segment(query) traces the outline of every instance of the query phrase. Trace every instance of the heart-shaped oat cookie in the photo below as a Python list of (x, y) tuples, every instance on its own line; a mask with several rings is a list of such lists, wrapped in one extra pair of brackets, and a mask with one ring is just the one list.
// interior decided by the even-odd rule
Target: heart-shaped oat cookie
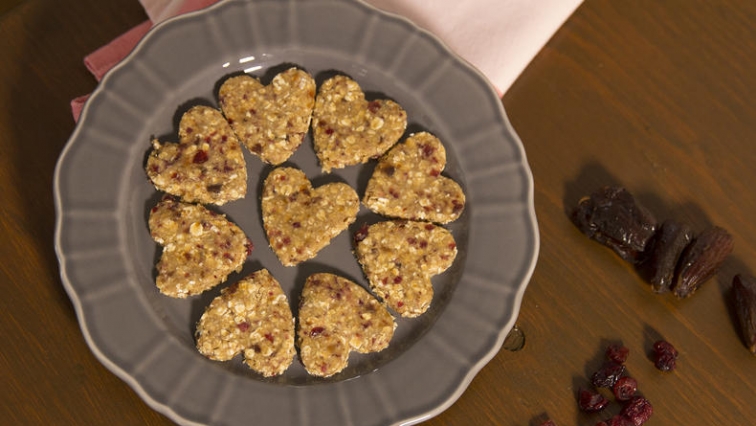
[(363, 201), (368, 208), (377, 213), (394, 218), (429, 221), (437, 223), (446, 223), (456, 220), (462, 213), (465, 203), (465, 196), (461, 186), (451, 179), (440, 175), (446, 164), (446, 152), (441, 142), (434, 136), (426, 132), (421, 132), (410, 136), (402, 143), (396, 145), (380, 159), (371, 178), (368, 182)]
[(354, 222), (360, 206), (358, 194), (346, 183), (330, 183), (314, 189), (310, 182), (302, 171), (291, 167), (282, 167), (273, 170), (265, 180), (261, 204), (263, 223), (271, 248), (285, 266), (292, 266), (312, 258), (336, 236)]
[(396, 220), (382, 222), (360, 229), (355, 236), (356, 247), (355, 252), (374, 293), (382, 298), (389, 307), (404, 317), (416, 317), (425, 312), (430, 306), (433, 296), (431, 277), (441, 273), (451, 266), (457, 254), (456, 243), (452, 234), (443, 227), (424, 222)]
[(355, 351), (362, 353), (377, 352), (387, 348), (397, 325), (393, 317), (384, 306), (364, 289), (350, 280), (328, 273), (319, 273), (309, 276), (304, 285), (300, 299), (298, 317), (297, 343), (300, 349), (300, 358), (306, 370), (314, 376), (328, 377), (341, 371), (347, 366), (349, 351)]
[(368, 102), (358, 83), (346, 76), (338, 75), (327, 80), (322, 84), (318, 92), (313, 113), (313, 134), (314, 148), (324, 172), (329, 172), (334, 168), (343, 168), (350, 165), (361, 164), (379, 156), (396, 143), (404, 132), (407, 124), (407, 115), (400, 105), (390, 100), (373, 100)]
[(200, 353), (212, 360), (226, 361), (243, 352), (245, 364), (255, 371), (267, 377), (280, 375), (291, 365), (295, 353), (294, 340), (294, 321), (287, 298), (279, 284), (265, 268), (251, 274), (225, 289), (207, 307), (197, 325), (196, 332), (196, 346)]
[(157, 189), (179, 197), (185, 201), (219, 205), (245, 197), (247, 185), (246, 165), (241, 147), (235, 135), (223, 116), (217, 109), (205, 106), (195, 106), (183, 114), (179, 126), (179, 143), (163, 143), (153, 139), (153, 148), (148, 157), (146, 167), (147, 175)]
[(309, 128), (315, 99), (315, 82), (307, 72), (296, 68), (291, 68), (274, 77), (269, 85), (264, 85), (257, 79), (246, 74), (230, 78), (223, 83), (219, 90), (219, 103), (224, 114), (242, 143), (253, 153), (269, 164), (278, 165), (284, 162), (297, 150)]
[(181, 202), (170, 196), (165, 196), (150, 212), (148, 224), (152, 238), (163, 247), (162, 255), (156, 267), (157, 271), (156, 284), (160, 292), (170, 297), (183, 298), (201, 293), (224, 281), (230, 272), (239, 271), (253, 247), (251, 242), (240, 228), (221, 215), (211, 211), (200, 205)]

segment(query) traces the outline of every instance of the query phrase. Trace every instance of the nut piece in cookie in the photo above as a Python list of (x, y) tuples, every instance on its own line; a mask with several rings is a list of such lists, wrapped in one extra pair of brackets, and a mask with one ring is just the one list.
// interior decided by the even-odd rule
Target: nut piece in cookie
[(201, 293), (224, 281), (231, 272), (240, 271), (244, 262), (252, 249), (252, 243), (238, 226), (226, 219), (224, 215), (215, 213), (200, 205), (181, 202), (170, 196), (165, 196), (150, 212), (148, 223), (151, 237), (164, 248), (156, 267), (157, 271), (156, 284), (160, 292), (170, 297), (183, 298)]
[(284, 266), (292, 266), (312, 258), (335, 237), (355, 221), (360, 206), (358, 194), (348, 185), (340, 182), (323, 185), (315, 189), (302, 171), (291, 167), (282, 167), (273, 170), (265, 180), (261, 204), (263, 223), (270, 246)]
[(281, 375), (291, 365), (295, 353), (294, 342), (294, 320), (287, 298), (279, 284), (265, 268), (251, 274), (234, 284), (222, 290), (220, 295), (215, 298), (206, 309), (196, 327), (196, 346), (200, 353), (212, 360), (226, 361), (243, 352), (245, 362), (250, 368), (266, 377)]
[(278, 165), (284, 162), (297, 150), (309, 128), (315, 100), (315, 82), (307, 72), (296, 68), (291, 68), (274, 77), (269, 85), (263, 85), (258, 79), (246, 74), (229, 78), (219, 88), (219, 103), (224, 114), (237, 136), (246, 147), (265, 162), (274, 165)]
[(465, 195), (461, 187), (454, 180), (440, 175), (446, 164), (446, 152), (441, 142), (427, 131), (411, 135), (402, 143), (396, 145), (380, 159), (367, 186), (363, 201), (368, 208), (379, 214), (394, 218), (428, 221), (438, 223), (447, 223), (456, 220), (461, 214), (465, 205)]
[(314, 148), (324, 172), (329, 172), (334, 168), (342, 168), (352, 165), (362, 164), (381, 155), (399, 140), (407, 126), (407, 115), (400, 105), (390, 100), (377, 100), (367, 101), (363, 92), (358, 83), (346, 76), (338, 75), (327, 80), (321, 85), (316, 98), (313, 114), (313, 138)]
[(152, 142), (153, 148), (147, 159), (146, 170), (148, 177), (158, 190), (180, 197), (183, 201), (222, 205), (229, 201), (245, 197), (247, 186), (247, 170), (241, 146), (231, 128), (218, 110), (207, 106), (195, 106), (183, 114), (179, 126), (179, 143), (163, 143), (154, 138)]
[(355, 252), (357, 259), (361, 265), (374, 293), (382, 298), (389, 307), (404, 317), (416, 317), (428, 310), (433, 297), (432, 276), (442, 273), (452, 265), (457, 253), (456, 243), (451, 233), (443, 227), (423, 222), (396, 220), (380, 222), (360, 230), (355, 237), (356, 247)]
[(356, 351), (362, 353), (377, 352), (387, 348), (397, 325), (393, 317), (384, 306), (364, 289), (350, 280), (328, 273), (318, 273), (307, 278), (301, 294), (298, 316), (299, 320), (297, 339), (301, 360), (305, 368), (311, 375), (327, 377), (342, 371), (347, 365), (349, 352)]

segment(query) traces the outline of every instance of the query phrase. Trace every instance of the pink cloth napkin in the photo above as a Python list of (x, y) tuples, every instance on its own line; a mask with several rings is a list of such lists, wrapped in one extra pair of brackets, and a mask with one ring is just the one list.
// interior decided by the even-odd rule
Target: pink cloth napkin
[[(377, 8), (406, 17), (437, 36), (450, 48), (480, 70), (503, 95), (542, 47), (580, 4), (582, 0), (402, 0), (364, 0)], [(209, 6), (219, 0), (139, 0), (150, 18), (84, 58), (84, 63), (93, 75), (99, 81), (109, 69), (125, 57), (153, 25), (171, 17)], [(89, 94), (74, 99), (70, 104), (76, 121)]]

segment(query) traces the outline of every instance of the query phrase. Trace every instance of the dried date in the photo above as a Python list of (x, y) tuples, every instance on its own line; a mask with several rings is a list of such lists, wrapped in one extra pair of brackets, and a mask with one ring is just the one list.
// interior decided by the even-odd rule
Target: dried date
[(653, 215), (646, 209), (637, 203), (632, 195), (624, 188), (617, 186), (605, 186), (580, 201), (572, 216), (572, 220), (579, 229), (590, 238), (611, 248), (623, 259), (632, 263), (636, 263), (645, 249), (646, 245), (656, 230), (657, 222)]
[(645, 280), (651, 284), (653, 290), (657, 293), (663, 293), (669, 291), (671, 286), (674, 281), (677, 264), (684, 250), (690, 243), (693, 237), (693, 231), (688, 225), (672, 220), (665, 220), (649, 242), (642, 261), (638, 264), (638, 271)]
[(733, 279), (732, 288), (734, 299), (736, 315), (739, 321), (741, 334), (744, 343), (751, 353), (756, 354), (756, 278), (748, 275), (738, 274)]
[(734, 245), (733, 237), (727, 231), (720, 227), (712, 226), (701, 233), (686, 247), (679, 260), (676, 273), (677, 277), (672, 289), (675, 296), (679, 298), (685, 298), (694, 294), (699, 287), (715, 275), (728, 255), (732, 252)]

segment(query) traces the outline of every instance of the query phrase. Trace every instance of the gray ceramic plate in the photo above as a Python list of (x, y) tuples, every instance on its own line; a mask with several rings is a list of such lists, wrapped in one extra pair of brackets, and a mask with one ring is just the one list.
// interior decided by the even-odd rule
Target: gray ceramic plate
[[(533, 182), (522, 147), (493, 89), (480, 74), (434, 38), (411, 23), (352, 0), (230, 1), (158, 25), (136, 49), (106, 76), (87, 103), (75, 132), (60, 157), (54, 181), (57, 213), (56, 247), (63, 283), (73, 301), (85, 339), (99, 360), (136, 390), (149, 405), (181, 424), (244, 425), (375, 425), (416, 423), (440, 413), (458, 398), (475, 375), (497, 352), (517, 317), (521, 299), (536, 262), (539, 241), (533, 206)], [(360, 223), (381, 220), (363, 208), (353, 228), (341, 234), (314, 259), (291, 269), (282, 266), (267, 246), (259, 215), (260, 182), (271, 169), (248, 154), (249, 192), (245, 199), (230, 203), (219, 209), (244, 229), (257, 246), (242, 272), (208, 294), (180, 301), (160, 295), (154, 285), (154, 267), (160, 251), (149, 235), (145, 218), (161, 195), (148, 182), (143, 167), (152, 136), (176, 140), (178, 117), (193, 104), (217, 105), (217, 87), (225, 76), (244, 71), (269, 81), (273, 74), (293, 64), (308, 70), (319, 83), (336, 71), (350, 75), (362, 85), (369, 98), (390, 97), (407, 109), (410, 132), (426, 130), (440, 137), (447, 149), (449, 161), (445, 174), (461, 182), (469, 201), (463, 216), (449, 227), (458, 242), (459, 255), (451, 269), (433, 279), (435, 294), (431, 310), (417, 319), (401, 319), (390, 347), (379, 354), (351, 356), (348, 369), (326, 381), (309, 377), (297, 360), (279, 379), (262, 379), (236, 359), (226, 363), (208, 361), (193, 348), (194, 324), (218, 289), (261, 267), (268, 268), (284, 287), (294, 307), (304, 279), (313, 272), (330, 271), (367, 285), (351, 250), (351, 235)], [(361, 194), (375, 164), (349, 168), (330, 175), (321, 174), (308, 137), (289, 163), (304, 170), (316, 186), (334, 180), (347, 181)]]

